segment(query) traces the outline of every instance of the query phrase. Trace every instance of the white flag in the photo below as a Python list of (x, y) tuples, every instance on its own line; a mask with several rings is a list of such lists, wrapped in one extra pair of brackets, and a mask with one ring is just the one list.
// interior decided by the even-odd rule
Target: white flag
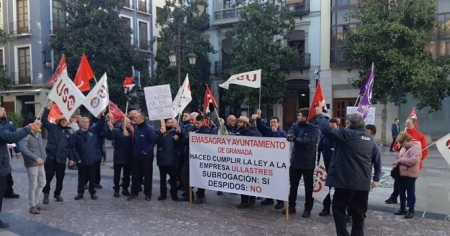
[(186, 77), (182, 85), (179, 89), (175, 98), (173, 102), (173, 106), (174, 118), (179, 114), (181, 114), (186, 107), (192, 100), (192, 98), (190, 86), (188, 75), (186, 75)]
[(109, 93), (108, 91), (107, 76), (105, 72), (104, 74), (100, 80), (95, 86), (89, 93), (86, 97), (86, 99), (84, 103), (83, 104), (91, 113), (93, 115), (96, 117), (108, 106), (109, 102)]
[(66, 73), (61, 73), (58, 77), (57, 81), (53, 85), (52, 89), (49, 94), (48, 98), (57, 104), (66, 119), (69, 120), (73, 114), (80, 105), (84, 103), (85, 97), (68, 76)]
[(450, 166), (450, 133), (448, 134), (437, 141), (436, 140), (436, 145), (439, 151), (444, 158)]
[(261, 86), (261, 69), (253, 71), (232, 75), (226, 82), (225, 82), (219, 85), (221, 87), (225, 89), (229, 89), (229, 84), (234, 84), (255, 88), (260, 88)]
[[(313, 195), (314, 198), (321, 198), (318, 196), (322, 195), (321, 193), (324, 188), (326, 188), (325, 184), (327, 176), (326, 168), (325, 167), (323, 155), (321, 155), (320, 158), (319, 163), (316, 167), (314, 178), (314, 182)], [(325, 196), (326, 196), (327, 193), (324, 192)]]

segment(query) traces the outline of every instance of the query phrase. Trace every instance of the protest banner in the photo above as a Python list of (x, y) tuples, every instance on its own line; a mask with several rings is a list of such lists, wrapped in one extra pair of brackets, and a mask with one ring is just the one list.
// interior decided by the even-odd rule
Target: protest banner
[[(367, 124), (375, 124), (375, 116), (376, 108), (374, 107), (370, 107), (367, 114), (366, 118), (364, 120), (366, 125)], [(358, 107), (354, 107), (348, 106), (346, 110), (347, 114), (346, 112), (347, 116), (348, 114), (357, 113), (361, 114), (362, 115), (360, 112), (358, 112)]]
[(275, 138), (250, 137), (238, 136), (222, 136), (191, 133), (189, 137), (190, 153), (190, 186), (213, 190), (254, 196), (271, 198), (279, 200), (287, 201), (289, 192), (289, 157), (290, 145), (285, 139)]
[(148, 116), (149, 120), (161, 120), (171, 118), (173, 118), (173, 106), (170, 85), (168, 84), (162, 85), (147, 87), (144, 88), (144, 92), (148, 111)]

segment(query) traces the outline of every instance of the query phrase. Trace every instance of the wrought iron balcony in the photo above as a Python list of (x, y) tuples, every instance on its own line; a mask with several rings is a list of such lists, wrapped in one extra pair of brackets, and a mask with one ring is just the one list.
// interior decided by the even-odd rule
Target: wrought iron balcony
[(43, 73), (34, 72), (30, 70), (28, 70), (24, 71), (14, 72), (10, 73), (11, 85), (14, 86), (24, 86), (37, 85), (41, 85), (45, 83)]
[[(310, 53), (306, 53), (299, 56), (300, 58), (299, 62), (295, 64), (293, 68), (290, 69), (293, 71), (302, 71), (305, 69), (306, 69), (310, 68), (310, 62), (311, 58), (310, 57)], [(280, 70), (285, 71), (288, 69), (285, 65), (280, 65)]]
[(19, 21), (17, 22), (11, 22), (10, 25), (10, 35), (15, 36), (27, 36), (31, 35), (31, 27), (30, 29), (31, 22), (29, 21)]
[(300, 16), (308, 15), (310, 12), (310, 0), (286, 0), (286, 5), (289, 6), (293, 14), (293, 16)]

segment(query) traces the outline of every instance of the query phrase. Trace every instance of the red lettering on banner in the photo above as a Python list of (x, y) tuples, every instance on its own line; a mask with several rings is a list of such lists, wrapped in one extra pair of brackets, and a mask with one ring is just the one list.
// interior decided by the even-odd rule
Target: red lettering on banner
[(262, 188), (259, 186), (250, 186), (250, 191), (252, 192), (261, 193), (262, 192)]
[(56, 88), (57, 95), (61, 97), (64, 104), (65, 103), (67, 107), (68, 112), (72, 110), (74, 106), (76, 101), (75, 96), (71, 94), (69, 96), (69, 90), (66, 86), (66, 84), (62, 83), (62, 80), (60, 79)]
[(244, 74), (236, 78), (238, 80), (247, 80), (251, 82), (255, 82), (257, 79), (257, 74), (255, 74), (257, 73), (253, 74), (253, 79), (251, 79), (251, 75), (247, 74)]

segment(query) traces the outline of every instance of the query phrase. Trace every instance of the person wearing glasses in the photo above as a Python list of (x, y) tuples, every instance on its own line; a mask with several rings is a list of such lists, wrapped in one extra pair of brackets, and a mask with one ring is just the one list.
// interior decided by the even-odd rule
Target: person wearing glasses
[[(400, 175), (397, 181), (399, 190), (400, 198), (400, 208), (398, 212), (394, 213), (394, 215), (404, 215), (404, 219), (410, 219), (414, 217), (414, 209), (416, 200), (415, 193), (415, 184), (416, 180), (419, 176), (420, 172), (420, 164), (422, 152), (421, 147), (419, 143), (413, 141), (412, 136), (405, 132), (401, 132), (397, 137), (398, 149), (400, 149), (399, 154), (396, 159), (394, 165), (399, 166)], [(407, 212), (406, 207), (406, 195), (408, 198), (408, 204), (409, 208)]]

